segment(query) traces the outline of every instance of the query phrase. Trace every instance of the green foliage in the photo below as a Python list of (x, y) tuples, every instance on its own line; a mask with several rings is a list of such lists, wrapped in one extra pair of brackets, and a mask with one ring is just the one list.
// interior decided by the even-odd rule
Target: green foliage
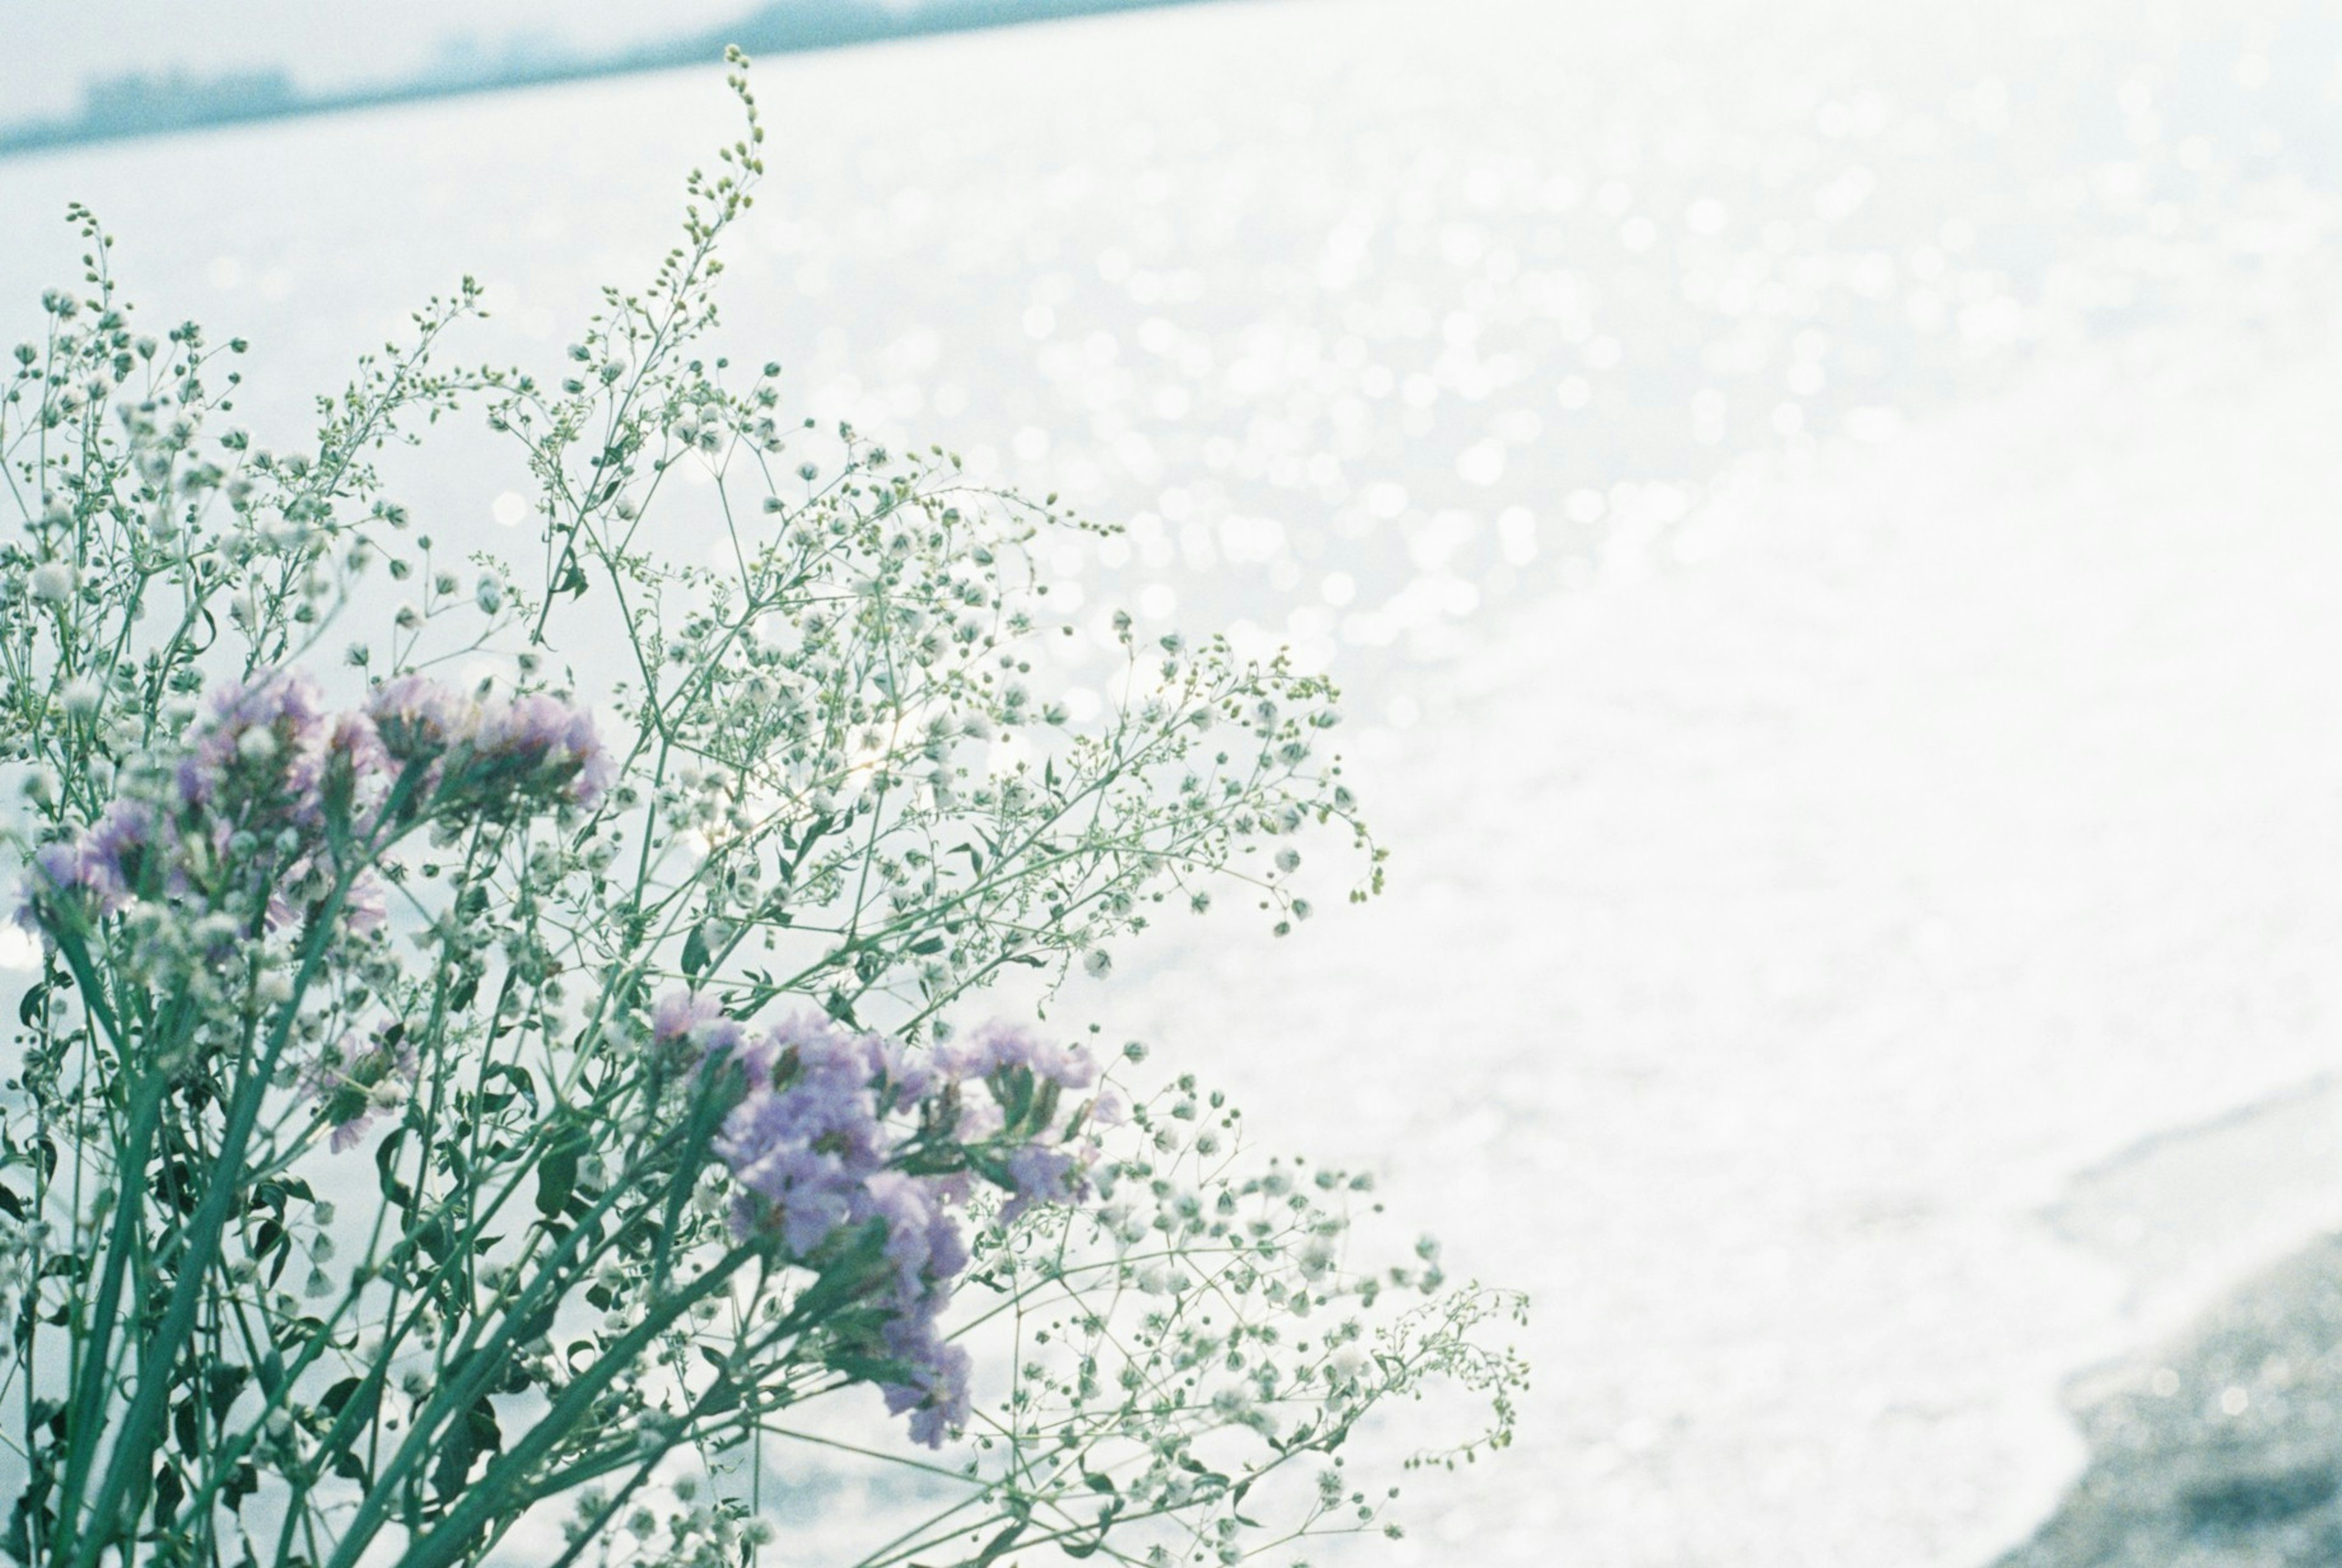
[[(1298, 843), (1330, 839), (1370, 894), (1380, 864), (1325, 745), (1336, 694), (1316, 676), (1116, 624), (1122, 672), (1102, 718), (1076, 724), (1036, 651), (1060, 635), (1030, 552), (1085, 523), (964, 481), (956, 460), (784, 422), (774, 365), (746, 376), (698, 346), (716, 324), (716, 245), (751, 204), (764, 134), (739, 75), (747, 130), (689, 190), (683, 241), (641, 294), (611, 291), (556, 376), (445, 365), (445, 341), (479, 304), (469, 281), (319, 405), (315, 438), (274, 453), (231, 426), (240, 343), (138, 333), (89, 214), (85, 287), (54, 293), (0, 399), (0, 467), (21, 524), (0, 546), (0, 758), (26, 808), (0, 847), (23, 867), (40, 951), (0, 1112), (0, 1424), (18, 1492), (0, 1543), (20, 1561), (305, 1564), (738, 1561), (770, 1533), (755, 1503), (788, 1443), (853, 1449), (822, 1397), (866, 1384), (918, 1397), (919, 1356), (890, 1335), (907, 1298), (942, 1302), (944, 1267), (908, 1283), (885, 1223), (781, 1240), (738, 1152), (757, 1071), (781, 1094), (801, 1058), (726, 1064), (750, 1023), (804, 1010), (892, 1036), (871, 1085), (896, 1172), (976, 1225), (968, 1310), (949, 1320), (993, 1380), (944, 1461), (907, 1461), (944, 1508), (865, 1562), (1235, 1561), (1310, 1534), (1384, 1524), (1340, 1452), (1376, 1407), (1446, 1382), (1482, 1397), (1488, 1418), (1457, 1453), (1505, 1443), (1523, 1369), (1485, 1339), (1518, 1300), (1446, 1285), (1427, 1256), (1395, 1272), (1346, 1262), (1356, 1180), (1245, 1155), (1233, 1114), (1184, 1080), (1120, 1118), (1117, 1089), (1019, 1065), (936, 1076), (976, 992), (1017, 974), (1045, 1007), (1075, 965), (1103, 975), (1119, 944), (1231, 878), (1253, 889), (1280, 932), (1306, 914)], [(387, 491), (398, 448), (465, 407), (513, 441), (536, 484), (537, 559), (450, 564)], [(625, 661), (598, 714), (616, 741), (518, 746), (495, 726), (580, 711), (578, 661)], [(729, 545), (723, 567), (674, 560), (653, 517), (706, 503)], [(473, 727), (407, 744), (384, 704), (424, 691)], [(1040, 1202), (1021, 1157), (1077, 1155), (1077, 1181)], [(346, 684), (345, 714), (309, 714), (303, 670)], [(461, 668), (466, 690), (413, 679)]]

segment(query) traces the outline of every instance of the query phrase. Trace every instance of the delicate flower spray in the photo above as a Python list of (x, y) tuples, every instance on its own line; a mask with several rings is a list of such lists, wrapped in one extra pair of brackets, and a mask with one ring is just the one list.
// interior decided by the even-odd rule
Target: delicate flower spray
[[(1021, 975), (1042, 995), (1215, 883), (1247, 885), (1280, 931), (1306, 914), (1297, 841), (1333, 828), (1380, 874), (1323, 738), (1334, 694), (1316, 678), (1112, 623), (1103, 634), (1123, 664), (1103, 722), (1077, 726), (1034, 670), (1036, 648), (1076, 628), (1049, 615), (1030, 547), (1087, 524), (960, 479), (957, 462), (782, 423), (775, 378), (705, 354), (718, 239), (747, 207), (764, 135), (739, 75), (748, 130), (690, 190), (684, 239), (644, 293), (610, 293), (558, 376), (445, 367), (445, 335), (476, 306), (470, 283), (330, 399), (314, 441), (273, 453), (225, 424), (236, 352), (189, 325), (145, 336), (108, 276), (108, 239), (85, 212), (86, 288), (52, 293), (0, 395), (0, 458), (18, 518), (0, 542), (0, 760), (18, 802), (5, 835), (17, 949), (34, 955), (0, 1105), (0, 1458), (5, 1553), (35, 1564), (736, 1563), (771, 1538), (765, 1488), (891, 1441), (930, 1511), (875, 1521), (840, 1562), (1290, 1562), (1305, 1537), (1394, 1528), (1346, 1453), (1377, 1405), (1461, 1390), (1478, 1410), (1436, 1462), (1506, 1443), (1524, 1369), (1490, 1340), (1519, 1299), (1445, 1282), (1428, 1245), (1396, 1269), (1353, 1263), (1347, 1232), (1365, 1179), (1250, 1156), (1235, 1113), (1187, 1078), (1126, 1102), (1139, 1049), (1094, 1055), (1096, 1032), (996, 1020), (977, 992)], [(459, 572), (385, 490), (402, 445), (464, 405), (514, 442), (537, 492), (538, 571), (475, 556)], [(696, 506), (724, 532), (725, 569), (663, 557), (653, 521)], [(908, 1430), (870, 1439), (851, 1413), (883, 1408)], [(586, 683), (572, 664), (614, 650), (622, 673)]]

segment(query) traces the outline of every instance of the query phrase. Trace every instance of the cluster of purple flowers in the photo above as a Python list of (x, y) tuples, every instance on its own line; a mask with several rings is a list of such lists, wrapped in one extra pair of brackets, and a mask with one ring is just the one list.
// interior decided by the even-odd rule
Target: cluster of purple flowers
[(1060, 1115), (1062, 1095), (1094, 1085), (1097, 1070), (1087, 1055), (1011, 1025), (992, 1024), (923, 1057), (876, 1034), (852, 1032), (816, 1014), (795, 1016), (755, 1038), (710, 995), (678, 991), (663, 997), (653, 1013), (653, 1048), (742, 1070), (746, 1088), (724, 1124), (716, 1147), (738, 1186), (733, 1219), (736, 1235), (764, 1235), (791, 1259), (819, 1268), (858, 1241), (882, 1237), (883, 1265), (867, 1283), (864, 1304), (876, 1309), (876, 1344), (848, 1346), (858, 1354), (876, 1353), (901, 1369), (901, 1380), (882, 1386), (890, 1413), (909, 1414), (913, 1438), (937, 1446), (969, 1416), (968, 1356), (941, 1334), (940, 1318), (971, 1255), (956, 1213), (978, 1178), (1007, 1192), (1006, 1219), (1034, 1202), (1079, 1202), (1096, 1151), (1083, 1129), (1113, 1109), (1094, 1098)]
[[(149, 869), (161, 877), (154, 890), (176, 899), (221, 890), (238, 876), (265, 882), (278, 924), (295, 915), (299, 894), (323, 887), (328, 872), (332, 832), (360, 842), (375, 834), (383, 811), (409, 773), (401, 814), (410, 821), (434, 811), (489, 813), (566, 801), (590, 806), (607, 790), (613, 767), (587, 712), (540, 693), (485, 704), (419, 675), (403, 676), (376, 687), (360, 710), (328, 714), (315, 682), (299, 671), (275, 671), (228, 684), (215, 694), (174, 774), (173, 797), (162, 802), (121, 800), (82, 835), (37, 851), (33, 894), (37, 899), (80, 896), (86, 914), (102, 917), (124, 907)], [(383, 918), (378, 889), (368, 879), (352, 891), (347, 917), (363, 933)], [(187, 854), (197, 837), (207, 854)]]
[(229, 684), (214, 693), (209, 712), (175, 771), (182, 804), (208, 815), (217, 829), (261, 825), (265, 818), (280, 814), (306, 826), (321, 819), (319, 788), (325, 768), (329, 726), (317, 686), (305, 674), (291, 671)]
[[(268, 925), (280, 930), (316, 919), (336, 881), (344, 882), (336, 929), (362, 937), (386, 923), (385, 886), (368, 864), (386, 844), (385, 813), (395, 809), (400, 830), (429, 817), (497, 816), (567, 802), (591, 805), (607, 789), (612, 767), (587, 713), (541, 694), (484, 703), (420, 676), (405, 675), (376, 687), (360, 709), (328, 713), (315, 683), (300, 671), (271, 671), (217, 689), (161, 793), (115, 801), (96, 823), (75, 837), (36, 850), (20, 922), (50, 932), (116, 914), (140, 896), (169, 904), (181, 917), (265, 907)], [(331, 1046), (307, 1076), (312, 1092), (326, 1107), (335, 1149), (348, 1147), (413, 1074), (391, 1041), (345, 1053)]]
[(366, 712), (378, 743), (395, 764), (425, 768), (426, 791), (437, 798), (494, 808), (505, 802), (558, 796), (585, 806), (597, 803), (611, 783), (613, 765), (587, 712), (544, 693), (527, 694), (505, 702), (478, 702), (420, 675), (407, 675), (385, 683), (373, 693)]
[[(112, 914), (128, 904), (138, 864), (154, 834), (154, 812), (141, 801), (115, 801), (93, 827), (72, 840), (44, 845), (35, 854), (35, 888), (79, 894), (97, 915)], [(34, 924), (35, 908), (29, 901), (18, 917), (25, 924)]]

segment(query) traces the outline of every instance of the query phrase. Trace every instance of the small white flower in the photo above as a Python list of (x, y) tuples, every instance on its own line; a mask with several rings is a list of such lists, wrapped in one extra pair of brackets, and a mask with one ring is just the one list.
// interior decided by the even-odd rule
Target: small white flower
[(51, 604), (63, 603), (71, 597), (76, 585), (76, 574), (73, 564), (51, 559), (35, 567), (31, 575), (30, 585), (32, 595), (37, 601)]
[(264, 764), (275, 757), (278, 748), (276, 740), (272, 731), (264, 726), (255, 726), (246, 730), (236, 741), (238, 755), (248, 763)]
[(502, 584), (491, 574), (482, 574), (475, 587), (475, 600), (483, 613), (493, 615), (500, 610), (503, 599)]
[(75, 677), (66, 682), (60, 694), (61, 703), (66, 714), (76, 719), (88, 717), (99, 708), (104, 695), (103, 689), (96, 681), (84, 675)]
[(1094, 949), (1085, 956), (1084, 966), (1086, 973), (1094, 978), (1102, 978), (1110, 971), (1112, 964), (1111, 955), (1103, 949)]

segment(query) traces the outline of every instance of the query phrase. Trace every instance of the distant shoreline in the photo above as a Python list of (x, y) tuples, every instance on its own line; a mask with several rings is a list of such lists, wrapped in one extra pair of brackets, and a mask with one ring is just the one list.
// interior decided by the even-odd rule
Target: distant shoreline
[(728, 45), (755, 55), (802, 53), (873, 43), (1225, 0), (931, 0), (915, 12), (892, 9), (879, 0), (782, 0), (752, 12), (732, 25), (673, 40), (593, 55), (513, 56), (470, 72), (438, 71), (395, 82), (318, 93), (301, 93), (283, 71), (264, 69), (211, 77), (131, 77), (91, 85), (77, 115), (0, 126), (0, 157), (225, 125), (258, 123), (720, 62)]

